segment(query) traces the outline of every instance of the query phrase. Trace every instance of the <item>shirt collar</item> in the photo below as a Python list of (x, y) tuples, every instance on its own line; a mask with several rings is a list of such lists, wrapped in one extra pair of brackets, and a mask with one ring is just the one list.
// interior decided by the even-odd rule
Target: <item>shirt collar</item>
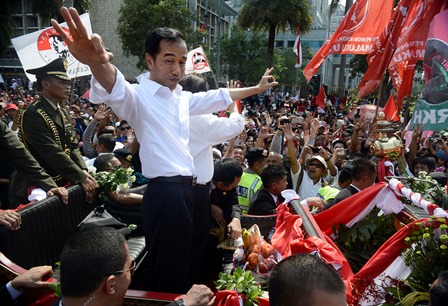
[(179, 95), (182, 91), (182, 87), (178, 84), (173, 92), (169, 88), (162, 85), (156, 82), (146, 78), (141, 78), (139, 82), (142, 86), (146, 87), (150, 92), (152, 96), (154, 96), (158, 93), (162, 92), (166, 92), (168, 91), (172, 93), (173, 94)]

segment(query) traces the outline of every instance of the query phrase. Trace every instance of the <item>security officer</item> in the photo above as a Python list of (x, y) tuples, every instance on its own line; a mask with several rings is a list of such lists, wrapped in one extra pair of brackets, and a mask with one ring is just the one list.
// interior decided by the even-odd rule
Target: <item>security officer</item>
[(267, 150), (259, 148), (252, 148), (247, 151), (245, 157), (248, 163), (248, 168), (244, 170), (243, 174), (237, 188), (238, 197), (238, 201), (242, 209), (243, 214), (247, 214), (251, 203), (253, 200), (256, 193), (262, 185), (262, 181), (260, 175), (262, 170), (266, 164), (269, 155)]
[[(68, 99), (70, 92), (70, 79), (67, 74), (67, 61), (63, 58), (59, 58), (42, 67), (26, 71), (37, 76), (37, 87), (40, 92), (40, 98), (26, 108), (19, 119), (19, 129), (18, 134), (19, 138), (45, 171), (54, 179), (58, 186), (64, 186), (68, 184), (76, 184), (80, 183), (85, 192), (87, 201), (92, 202), (97, 185), (95, 179), (88, 174), (86, 165), (83, 160), (74, 137), (73, 130), (68, 112), (60, 106), (61, 102)], [(20, 177), (14, 172), (11, 189), (11, 203), (12, 207), (21, 203), (24, 199), (20, 197), (24, 189), (28, 187), (27, 177)]]

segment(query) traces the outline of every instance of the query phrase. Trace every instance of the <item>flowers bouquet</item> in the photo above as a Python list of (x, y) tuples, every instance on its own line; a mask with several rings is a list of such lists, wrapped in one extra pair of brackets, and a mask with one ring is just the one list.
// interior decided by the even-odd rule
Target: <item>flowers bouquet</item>
[(106, 171), (96, 172), (96, 169), (89, 169), (89, 173), (95, 178), (98, 184), (100, 190), (99, 197), (103, 202), (109, 200), (108, 192), (112, 192), (116, 191), (125, 193), (129, 192), (133, 182), (135, 182), (136, 178), (133, 174), (134, 170), (130, 168), (123, 168), (120, 166), (111, 169), (110, 171)]

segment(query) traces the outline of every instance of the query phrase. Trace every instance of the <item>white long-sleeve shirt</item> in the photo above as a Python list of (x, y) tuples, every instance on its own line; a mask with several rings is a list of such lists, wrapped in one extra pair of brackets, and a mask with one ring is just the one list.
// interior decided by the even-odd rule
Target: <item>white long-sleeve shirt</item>
[(190, 138), (189, 145), (190, 151), (193, 157), (195, 170), (194, 173), (197, 177), (197, 184), (205, 184), (212, 179), (214, 170), (213, 161), (212, 146), (223, 142), (235, 137), (242, 132), (244, 125), (244, 120), (240, 114), (232, 113), (229, 118), (219, 118), (211, 114), (194, 116), (190, 117)]
[(93, 76), (92, 78), (90, 96), (92, 103), (107, 103), (119, 117), (128, 121), (133, 128), (140, 143), (140, 155), (143, 175), (149, 178), (164, 176), (168, 177), (180, 175), (185, 176), (190, 176), (194, 174), (193, 160), (188, 146), (189, 138), (189, 116), (210, 113), (227, 108), (232, 102), (228, 90), (223, 88), (194, 94), (182, 91), (182, 87), (178, 85), (172, 92), (170, 89), (143, 77), (139, 84), (129, 84), (117, 69), (116, 81), (109, 95)]

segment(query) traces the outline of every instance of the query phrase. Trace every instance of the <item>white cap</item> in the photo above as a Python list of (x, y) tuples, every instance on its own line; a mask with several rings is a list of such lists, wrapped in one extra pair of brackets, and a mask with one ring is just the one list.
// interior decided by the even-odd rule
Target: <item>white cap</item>
[(213, 155), (218, 155), (216, 156), (220, 158), (220, 159), (222, 158), (222, 154), (221, 151), (220, 151), (216, 148), (212, 148), (212, 151)]

